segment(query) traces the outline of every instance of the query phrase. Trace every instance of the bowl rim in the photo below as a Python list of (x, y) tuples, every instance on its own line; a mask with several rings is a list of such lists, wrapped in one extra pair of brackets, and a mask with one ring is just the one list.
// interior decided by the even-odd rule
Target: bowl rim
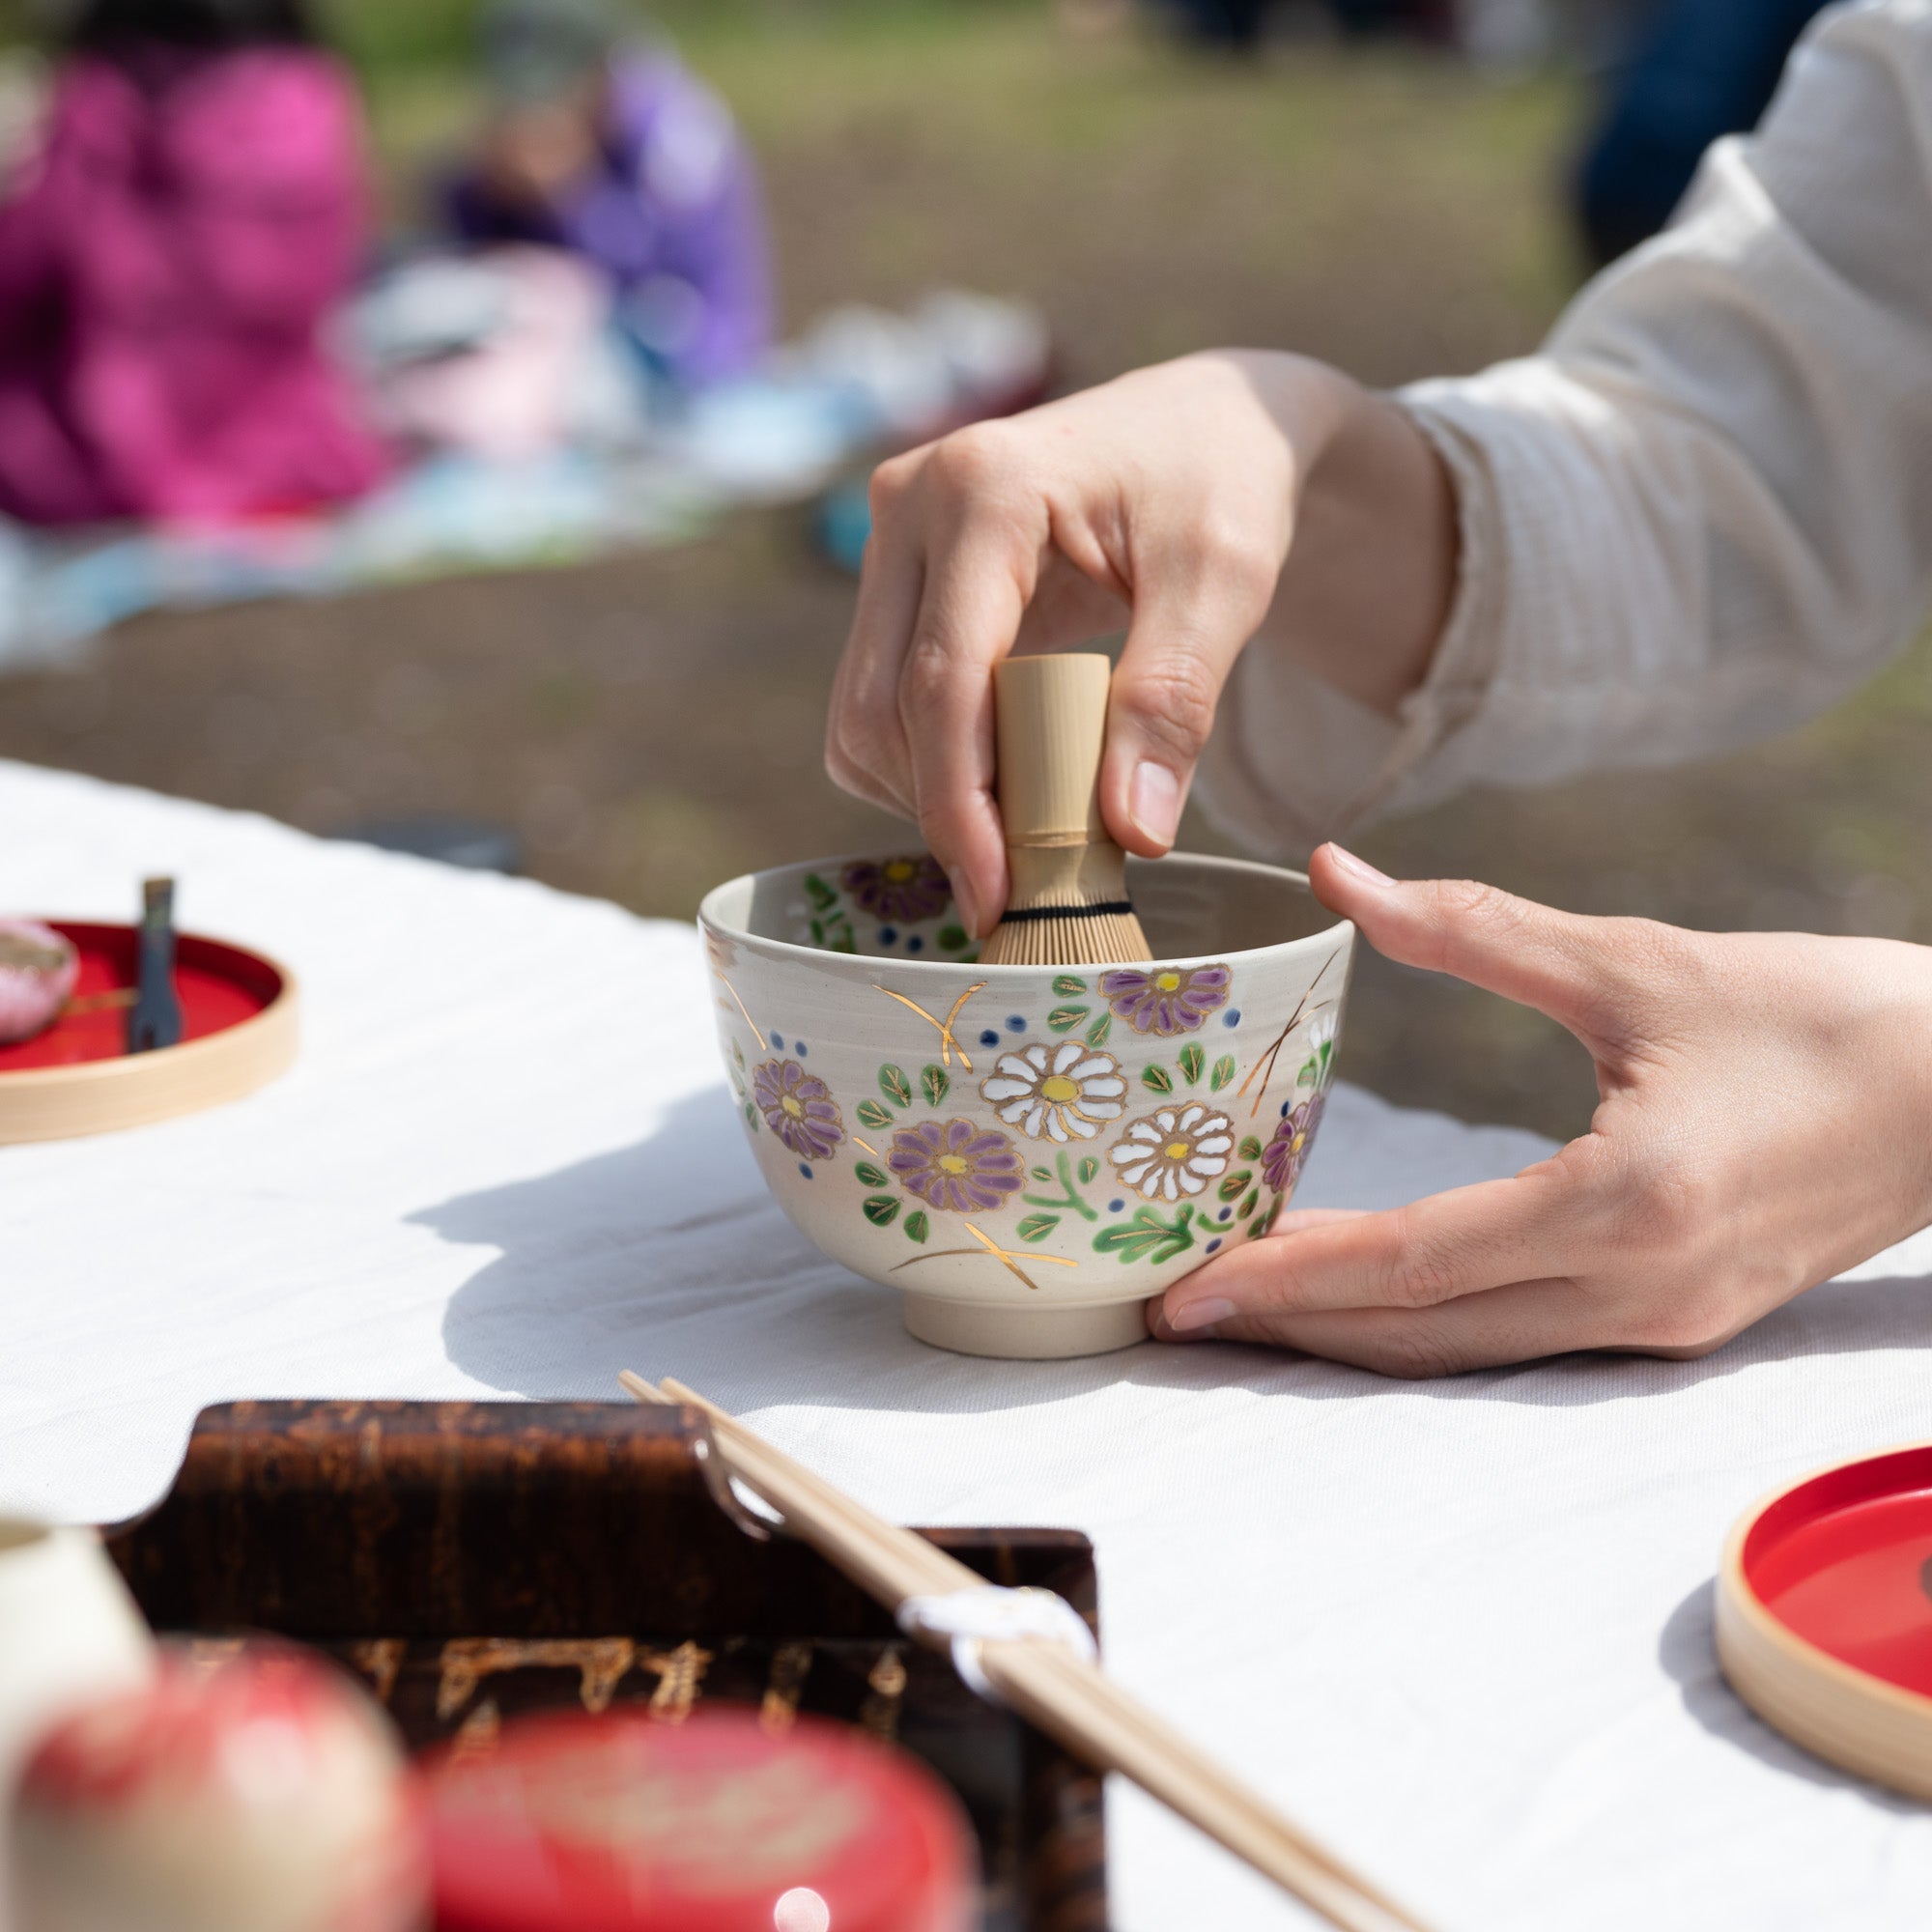
[[(727, 892), (784, 873), (842, 867), (856, 861), (903, 856), (903, 847), (885, 853), (869, 849), (801, 860), (737, 875), (711, 888), (700, 901), (696, 921), (702, 929), (727, 940), (782, 956), (792, 954), (821, 966), (828, 961), (851, 958), (873, 966), (891, 965), (895, 975), (938, 976), (964, 972), (1009, 977), (1060, 973), (1066, 967), (1018, 963), (991, 964), (976, 960), (910, 958), (897, 955), (850, 955), (758, 933), (723, 920), (715, 910), (716, 902)], [(1163, 866), (1177, 861), (1191, 867), (1290, 882), (1320, 908), (1305, 871), (1254, 860), (1201, 853), (1172, 852), (1152, 861), (1128, 854), (1129, 868)], [(1160, 963), (1183, 966), (1264, 957), (1327, 941), (1347, 944), (1356, 936), (1354, 922), (1339, 917), (1330, 925), (1266, 946), (1182, 954), (1157, 953)]]

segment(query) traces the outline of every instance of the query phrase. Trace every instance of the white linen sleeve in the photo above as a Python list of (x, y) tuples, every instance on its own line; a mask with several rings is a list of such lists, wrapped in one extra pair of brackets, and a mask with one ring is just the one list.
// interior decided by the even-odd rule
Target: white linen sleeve
[(1803, 722), (1866, 680), (1908, 641), (1932, 602), (1932, 0), (1885, 0), (1827, 14), (1799, 48), (1759, 135), (1714, 146), (1674, 226), (1589, 285), (1537, 355), (1399, 393), (1444, 457), (1458, 489), (1463, 546), (1458, 595), (1429, 675), (1394, 722), (1377, 717), (1268, 652), (1245, 653), (1202, 779), (1208, 808), (1253, 845), (1289, 852), (1379, 812), (1412, 810), (1471, 782), (1535, 785), (1593, 767), (1683, 762)]

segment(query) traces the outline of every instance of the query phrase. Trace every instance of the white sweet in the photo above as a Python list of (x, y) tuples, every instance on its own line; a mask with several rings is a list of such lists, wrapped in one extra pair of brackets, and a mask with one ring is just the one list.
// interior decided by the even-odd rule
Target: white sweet
[(276, 1645), (249, 1646), (213, 1667), (172, 1649), (153, 1685), (92, 1704), (57, 1725), (29, 1761), (13, 1816), (16, 1932), (417, 1932), (427, 1918), (427, 1858), (420, 1815), (401, 1753), (381, 1713), (346, 1675), (310, 1654)]

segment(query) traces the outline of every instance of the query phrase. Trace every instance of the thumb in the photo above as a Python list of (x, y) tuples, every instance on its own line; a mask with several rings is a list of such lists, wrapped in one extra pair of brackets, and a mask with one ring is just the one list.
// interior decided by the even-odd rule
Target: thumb
[(1638, 966), (1647, 950), (1636, 936), (1649, 923), (1574, 916), (1472, 881), (1395, 881), (1336, 844), (1321, 846), (1310, 861), (1310, 884), (1321, 903), (1352, 920), (1375, 950), (1401, 963), (1446, 974), (1543, 1012), (1572, 1031), (1593, 1050), (1630, 1033), (1629, 1009), (1643, 988)]

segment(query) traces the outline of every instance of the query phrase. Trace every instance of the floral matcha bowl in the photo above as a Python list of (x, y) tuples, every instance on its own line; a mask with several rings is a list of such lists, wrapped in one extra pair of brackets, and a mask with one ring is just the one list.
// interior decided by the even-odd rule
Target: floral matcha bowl
[(954, 914), (945, 874), (928, 855), (825, 860), (744, 876), (714, 889), (700, 907), (722, 1050), (742, 1121), (768, 1185), (791, 1220), (828, 1257), (904, 1296), (905, 1324), (918, 1339), (960, 1352), (1033, 1359), (1102, 1352), (1145, 1340), (1145, 1302), (1230, 1245), (1264, 1235), (1294, 1191), (1320, 1125), (1344, 1010), (1355, 931), (1314, 900), (1303, 874), (1241, 861), (1185, 856), (1129, 864), (1130, 890), (1156, 958), (1128, 968), (982, 966)]

